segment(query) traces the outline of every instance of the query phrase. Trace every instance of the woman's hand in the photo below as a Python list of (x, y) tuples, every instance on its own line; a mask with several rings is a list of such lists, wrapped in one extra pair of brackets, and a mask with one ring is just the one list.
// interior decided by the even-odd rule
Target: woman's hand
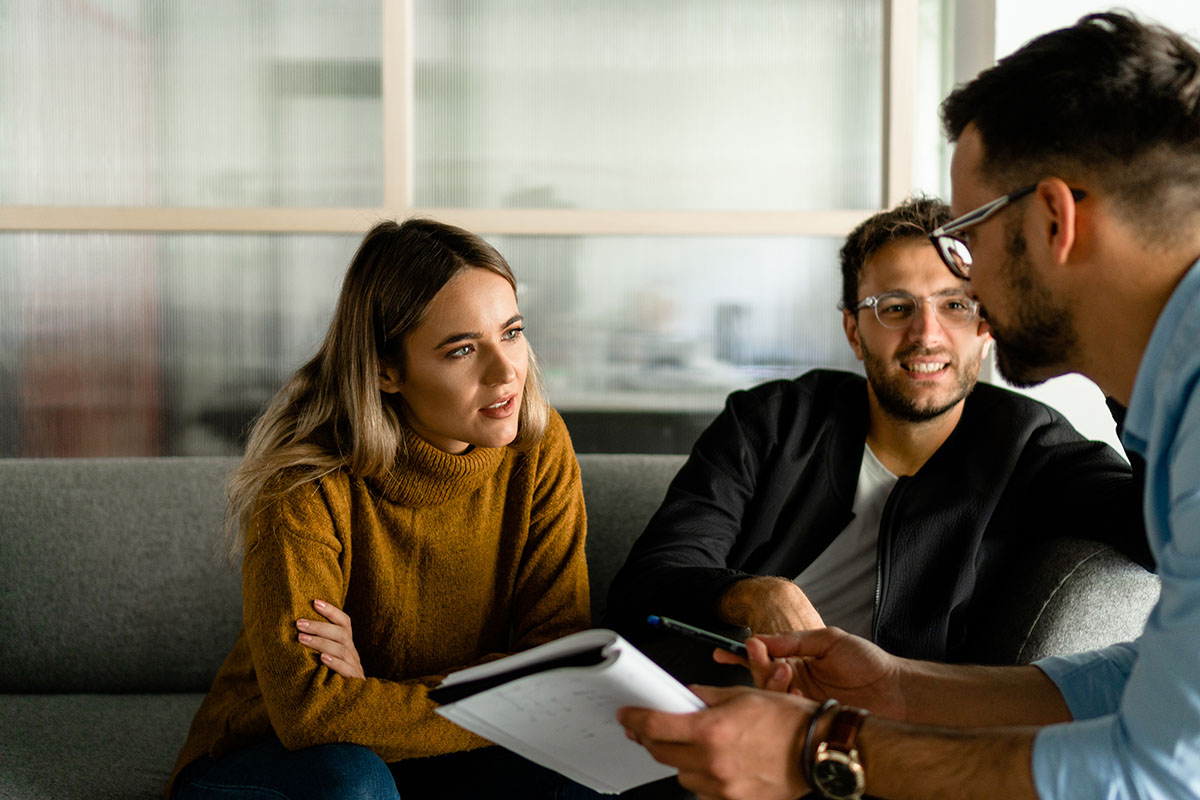
[(318, 599), (312, 603), (318, 614), (327, 621), (320, 621), (304, 619), (297, 620), (296, 625), (299, 631), (298, 640), (304, 645), (320, 653), (321, 662), (338, 674), (347, 678), (365, 678), (357, 651), (354, 645), (350, 617), (338, 608)]

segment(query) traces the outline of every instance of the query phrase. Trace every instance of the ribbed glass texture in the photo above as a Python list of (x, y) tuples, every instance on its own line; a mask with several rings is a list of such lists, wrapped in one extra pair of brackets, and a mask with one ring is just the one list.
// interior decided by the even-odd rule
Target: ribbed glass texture
[[(126, 456), (236, 453), (250, 421), (290, 374), (315, 352), (329, 321), (344, 273), (360, 236), (197, 234), (66, 234), (0, 233), (0, 456)], [(664, 237), (502, 237), (491, 238), (515, 269), (530, 340), (541, 360), (553, 404), (569, 415), (595, 412), (716, 413), (729, 391), (775, 377), (790, 377), (813, 366), (855, 366), (836, 311), (839, 281), (835, 239)], [(581, 451), (600, 448), (612, 437), (602, 428), (597, 442), (576, 441)], [(690, 447), (691, 432), (677, 446)]]
[(790, 377), (815, 366), (853, 366), (856, 362), (843, 336), (839, 311), (840, 275), (835, 252), (841, 241), (826, 238), (750, 237), (503, 237), (488, 237), (508, 259), (519, 280), (519, 304), (527, 320), (527, 334), (539, 358), (553, 405), (564, 410), (603, 410), (716, 411), (728, 392), (772, 378)]
[(415, 0), (414, 29), (415, 67), (415, 198), (418, 206), (483, 208), (746, 209), (813, 210), (878, 207), (881, 203), (883, 5), (879, 0), (549, 0)]
[(31, 205), (169, 206), (381, 206), (383, 173), (380, 59), (380, 0), (181, 0), (172, 3), (153, 0), (5, 0), (0, 5), (0, 203)]
[(943, 197), (948, 201), (950, 196), (949, 173), (950, 148), (940, 125), (940, 103), (953, 86), (953, 21), (951, 0), (918, 0), (918, 42), (912, 168), (915, 189), (926, 194)]
[(220, 454), (236, 452), (247, 423), (278, 388), (283, 378), (313, 353), (328, 322), (344, 272), (360, 236), (72, 234), (0, 233), (0, 456), (123, 456)]

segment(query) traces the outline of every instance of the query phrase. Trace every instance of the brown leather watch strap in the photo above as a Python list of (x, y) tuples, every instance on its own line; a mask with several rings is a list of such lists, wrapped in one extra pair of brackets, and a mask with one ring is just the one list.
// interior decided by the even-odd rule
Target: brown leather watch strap
[(841, 706), (837, 710), (833, 718), (828, 732), (824, 740), (828, 747), (848, 753), (855, 748), (858, 735), (863, 722), (869, 713), (863, 709), (847, 706)]

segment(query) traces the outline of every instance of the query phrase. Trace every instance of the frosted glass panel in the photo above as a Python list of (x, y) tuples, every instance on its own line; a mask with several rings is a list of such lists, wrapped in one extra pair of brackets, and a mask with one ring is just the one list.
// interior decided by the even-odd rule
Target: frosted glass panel
[(360, 236), (67, 234), (0, 234), (0, 454), (8, 456), (117, 456), (219, 454), (235, 452), (244, 427), (289, 373), (313, 352), (328, 321), (343, 274)]
[(614, 237), (492, 237), (493, 242), (509, 260), (520, 281), (519, 298), (529, 337), (541, 361), (553, 405), (564, 410), (605, 409), (718, 410), (729, 391), (776, 377), (790, 377), (815, 366), (855, 367), (856, 362), (843, 336), (838, 301), (841, 285), (836, 253), (841, 240), (796, 238)]
[(415, 198), (420, 207), (532, 207), (715, 209), (817, 209), (878, 207), (881, 202), (882, 1), (878, 0), (516, 0), (500, 3), (477, 0), (415, 0)]
[[(247, 425), (288, 375), (313, 353), (327, 325), (344, 272), (359, 236), (0, 233), (0, 456), (127, 456), (237, 453)], [(546, 375), (552, 402), (563, 411), (580, 452), (614, 447), (649, 451), (655, 443), (620, 439), (636, 413), (675, 427), (666, 447), (684, 451), (730, 390), (820, 366), (856, 367), (839, 325), (836, 239), (664, 237), (501, 237), (493, 239), (517, 272), (521, 307)]]
[(949, 146), (942, 132), (940, 117), (940, 103), (953, 86), (952, 3), (948, 0), (918, 0), (918, 39), (913, 154), (913, 181), (915, 189), (926, 194), (949, 199)]
[(169, 3), (138, 0), (5, 0), (0, 5), (0, 203), (45, 205), (374, 206), (383, 204), (379, 0), (189, 0)]

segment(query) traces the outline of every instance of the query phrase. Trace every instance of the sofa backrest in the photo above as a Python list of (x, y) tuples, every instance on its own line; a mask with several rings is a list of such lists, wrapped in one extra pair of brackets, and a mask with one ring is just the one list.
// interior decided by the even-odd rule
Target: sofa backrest
[[(204, 691), (235, 640), (241, 621), (239, 568), (222, 554), (223, 480), (236, 463), (236, 458), (158, 458), (154, 459), (0, 459), (0, 626), (6, 641), (0, 649), (0, 692), (87, 692)], [(683, 456), (580, 454), (589, 523), (587, 548), (594, 614), (598, 617), (610, 581), (683, 460)]]

